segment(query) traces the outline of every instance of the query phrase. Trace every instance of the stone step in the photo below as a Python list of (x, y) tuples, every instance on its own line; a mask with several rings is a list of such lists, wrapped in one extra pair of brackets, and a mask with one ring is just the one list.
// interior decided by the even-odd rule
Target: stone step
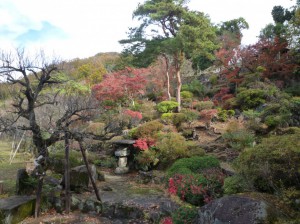
[(0, 199), (0, 224), (13, 224), (18, 223), (25, 219), (27, 217), (33, 215), (34, 211), (35, 201), (35, 196), (13, 196), (8, 198), (2, 199)]

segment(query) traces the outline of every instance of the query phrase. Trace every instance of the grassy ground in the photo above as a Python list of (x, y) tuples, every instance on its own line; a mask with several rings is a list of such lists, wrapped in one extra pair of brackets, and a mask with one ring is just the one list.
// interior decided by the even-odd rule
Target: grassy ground
[(15, 189), (16, 179), (17, 170), (21, 168), (25, 168), (26, 164), (26, 162), (30, 160), (31, 156), (29, 153), (17, 153), (14, 159), (10, 165), (9, 161), (11, 150), (11, 143), (6, 141), (1, 140), (0, 143), (0, 181), (4, 181), (4, 194), (0, 196), (0, 197), (4, 197), (12, 195), (15, 193)]

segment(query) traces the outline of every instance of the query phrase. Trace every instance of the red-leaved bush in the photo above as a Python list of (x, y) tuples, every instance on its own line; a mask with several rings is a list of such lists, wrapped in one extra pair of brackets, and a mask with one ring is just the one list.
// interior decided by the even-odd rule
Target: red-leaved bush
[(93, 93), (97, 100), (102, 101), (102, 102), (106, 100), (121, 101), (125, 98), (133, 101), (136, 97), (145, 93), (145, 89), (146, 87), (147, 81), (144, 75), (150, 72), (146, 69), (135, 69), (127, 67), (124, 70), (118, 71), (104, 75), (103, 80), (98, 84), (94, 85), (92, 89)]
[(161, 224), (173, 224), (173, 221), (171, 217), (166, 217), (162, 220)]
[(151, 147), (155, 145), (155, 141), (153, 139), (149, 138), (145, 139), (146, 138), (140, 138), (142, 139), (137, 139), (135, 142), (134, 147), (135, 147), (143, 151), (147, 150)]
[(202, 174), (178, 174), (174, 175), (174, 177), (169, 179), (168, 192), (172, 195), (176, 195), (180, 197), (180, 199), (189, 203), (197, 206), (202, 205), (209, 202), (215, 198), (220, 196), (222, 193), (222, 188), (224, 181), (224, 174), (218, 169), (208, 169)]
[(142, 118), (142, 114), (140, 112), (136, 111), (133, 111), (128, 109), (124, 111), (124, 114), (130, 116), (131, 118), (141, 120)]

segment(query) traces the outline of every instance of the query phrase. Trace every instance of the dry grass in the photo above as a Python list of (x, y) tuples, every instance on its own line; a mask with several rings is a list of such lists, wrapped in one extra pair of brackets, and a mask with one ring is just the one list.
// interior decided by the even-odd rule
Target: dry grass
[(1, 195), (0, 197), (4, 197), (7, 196), (12, 195), (15, 193), (15, 189), (16, 179), (17, 170), (21, 168), (25, 168), (26, 164), (26, 160), (27, 162), (31, 157), (32, 156), (28, 153), (17, 153), (14, 159), (10, 165), (10, 162), (9, 162), (11, 150), (11, 145), (9, 142), (5, 141), (1, 141), (0, 144), (0, 159), (1, 157), (0, 164), (0, 181), (4, 181), (4, 195)]

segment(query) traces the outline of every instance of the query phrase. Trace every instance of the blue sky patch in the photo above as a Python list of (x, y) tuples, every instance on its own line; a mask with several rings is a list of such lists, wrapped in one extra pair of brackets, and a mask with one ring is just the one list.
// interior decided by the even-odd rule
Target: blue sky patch
[(22, 44), (32, 42), (42, 42), (53, 39), (63, 39), (67, 38), (67, 36), (63, 30), (57, 27), (46, 21), (43, 21), (42, 23), (42, 27), (39, 29), (30, 29), (28, 30), (24, 33), (16, 37), (15, 40), (16, 41), (20, 44)]

